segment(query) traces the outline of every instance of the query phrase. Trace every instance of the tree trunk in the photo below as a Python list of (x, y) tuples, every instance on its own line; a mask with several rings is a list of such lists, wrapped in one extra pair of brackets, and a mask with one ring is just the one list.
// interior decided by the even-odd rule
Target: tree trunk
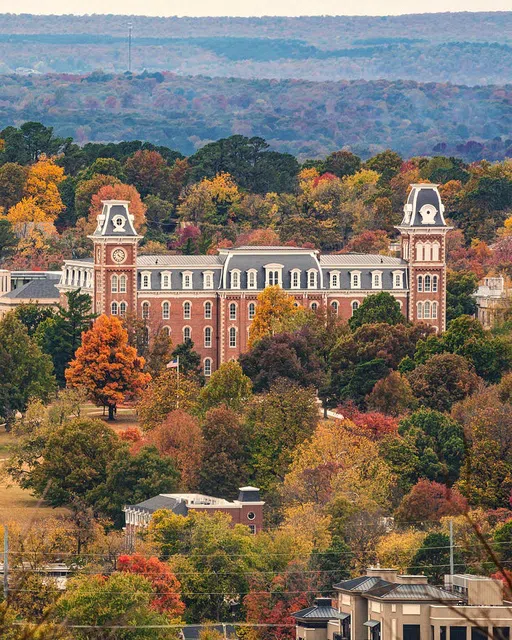
[(115, 405), (108, 405), (108, 420), (110, 421), (114, 421), (115, 419)]

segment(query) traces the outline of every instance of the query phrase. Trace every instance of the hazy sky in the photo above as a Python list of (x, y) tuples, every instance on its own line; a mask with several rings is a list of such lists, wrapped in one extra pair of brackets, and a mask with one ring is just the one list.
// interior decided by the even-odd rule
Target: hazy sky
[[(457, 11), (507, 11), (511, 9), (511, 0), (430, 0), (426, 2), (422, 0), (343, 0), (243, 0), (185, 0), (16, 0), (15, 13), (58, 14), (89, 14), (93, 13), (135, 15), (168, 16), (246, 16), (279, 15), (295, 16), (300, 15), (389, 15), (394, 14)], [(0, 12), (11, 12), (14, 6), (5, 0), (0, 0)]]

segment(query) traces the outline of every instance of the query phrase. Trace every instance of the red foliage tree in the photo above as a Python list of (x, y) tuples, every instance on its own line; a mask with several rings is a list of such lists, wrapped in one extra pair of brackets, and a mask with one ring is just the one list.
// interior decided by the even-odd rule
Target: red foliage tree
[(403, 522), (412, 522), (423, 521), (438, 522), (442, 517), (460, 515), (467, 510), (468, 504), (466, 500), (457, 489), (448, 487), (446, 485), (425, 479), (420, 479), (407, 495), (403, 498), (395, 514), (397, 520)]
[(375, 411), (369, 412), (361, 412), (354, 403), (350, 401), (338, 407), (337, 412), (341, 414), (346, 418), (353, 422), (363, 435), (373, 440), (378, 440), (389, 434), (398, 434), (398, 422), (396, 418)]

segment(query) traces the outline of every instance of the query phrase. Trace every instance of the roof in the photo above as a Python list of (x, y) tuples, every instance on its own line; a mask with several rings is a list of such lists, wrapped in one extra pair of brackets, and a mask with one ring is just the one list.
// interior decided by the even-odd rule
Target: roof
[(407, 261), (401, 258), (374, 254), (346, 253), (348, 254), (329, 254), (321, 255), (319, 259), (321, 267), (341, 266), (339, 267), (348, 266), (403, 266), (407, 264)]
[(234, 247), (224, 250), (228, 252), (245, 251), (253, 251), (257, 250), (268, 251), (282, 251), (305, 252), (316, 252), (317, 250), (313, 248), (302, 247), (281, 245), (246, 245), (238, 247)]
[(366, 592), (372, 589), (394, 584), (375, 576), (361, 576), (356, 578), (351, 579), (332, 585), (336, 589), (357, 592)]
[(405, 583), (389, 583), (386, 585), (378, 586), (367, 591), (365, 595), (383, 600), (391, 600), (416, 601), (420, 600), (429, 601), (452, 601), (456, 602), (460, 600), (460, 596), (454, 595), (442, 589), (429, 584), (419, 583), (421, 584)]
[(437, 184), (425, 183), (411, 184), (411, 190), (404, 208), (404, 216), (399, 228), (409, 227), (446, 227), (446, 223), (444, 219), (444, 206), (442, 203)]
[(143, 267), (158, 266), (181, 267), (196, 266), (216, 268), (221, 267), (224, 262), (224, 257), (217, 255), (171, 255), (160, 254), (156, 255), (137, 255), (137, 267)]
[(291, 614), (294, 618), (307, 619), (327, 620), (334, 619), (345, 619), (348, 615), (338, 611), (334, 606), (312, 606)]
[(47, 276), (44, 278), (36, 278), (23, 285), (22, 286), (12, 290), (4, 295), (3, 298), (16, 299), (39, 300), (59, 300), (59, 291), (56, 286), (59, 282), (59, 276)]
[(132, 508), (137, 509), (151, 513), (161, 509), (168, 509), (180, 515), (186, 515), (188, 511), (187, 505), (181, 500), (165, 495), (158, 495), (135, 505), (128, 505), (124, 508)]

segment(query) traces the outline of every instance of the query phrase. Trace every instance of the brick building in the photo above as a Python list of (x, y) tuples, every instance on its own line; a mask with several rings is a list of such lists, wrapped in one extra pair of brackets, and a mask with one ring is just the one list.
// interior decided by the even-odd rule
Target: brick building
[(146, 320), (149, 336), (161, 329), (169, 332), (176, 344), (190, 337), (201, 356), (205, 376), (210, 375), (221, 363), (238, 357), (247, 347), (249, 326), (255, 313), (258, 294), (268, 285), (279, 285), (294, 297), (298, 304), (314, 309), (321, 306), (330, 307), (343, 318), (348, 318), (367, 296), (382, 291), (388, 291), (397, 299), (405, 316), (412, 321), (422, 320), (440, 330), (445, 329), (446, 270), (445, 243), (448, 228), (444, 219), (444, 209), (436, 184), (413, 184), (404, 209), (403, 221), (397, 226), (401, 239), (400, 257), (363, 254), (321, 254), (314, 249), (283, 246), (253, 246), (219, 250), (217, 255), (186, 256), (182, 255), (137, 255), (137, 249), (141, 236), (137, 235), (127, 201), (106, 200), (95, 231), (90, 237), (94, 246), (92, 259), (66, 261), (58, 288), (61, 293), (80, 287), (91, 295), (95, 312), (122, 316), (130, 312)]

